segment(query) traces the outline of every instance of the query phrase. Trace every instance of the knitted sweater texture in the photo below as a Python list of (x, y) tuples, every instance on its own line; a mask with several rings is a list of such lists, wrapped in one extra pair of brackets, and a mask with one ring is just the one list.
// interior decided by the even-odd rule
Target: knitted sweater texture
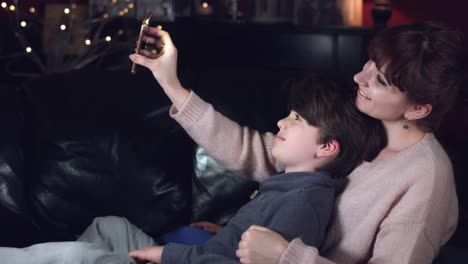
[[(431, 263), (440, 248), (454, 233), (458, 219), (458, 204), (451, 164), (447, 155), (433, 134), (427, 133), (423, 139), (411, 147), (385, 159), (363, 163), (348, 176), (349, 182), (344, 191), (337, 198), (335, 208), (324, 245), (320, 249), (320, 253), (315, 247), (306, 246), (298, 237), (291, 242), (279, 261), (283, 264), (325, 263)], [(262, 181), (270, 175), (282, 170), (282, 166), (271, 156), (271, 150), (274, 143), (274, 134), (270, 133), (261, 134), (254, 130), (239, 125), (223, 116), (192, 92), (181, 109), (171, 108), (170, 114), (187, 132), (190, 136), (214, 158), (229, 169), (245, 175), (252, 175), (253, 180)]]

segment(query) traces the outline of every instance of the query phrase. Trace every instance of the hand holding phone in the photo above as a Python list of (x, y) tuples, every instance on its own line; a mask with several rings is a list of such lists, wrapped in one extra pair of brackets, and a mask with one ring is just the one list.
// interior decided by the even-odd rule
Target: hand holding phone
[[(152, 12), (150, 11), (142, 22), (139, 34), (137, 41), (136, 48), (136, 53), (139, 54), (140, 54), (142, 41), (142, 38), (144, 34), (145, 29), (148, 27), (150, 18), (151, 18), (152, 14)], [(132, 65), (131, 72), (132, 74), (136, 74), (136, 65), (134, 62)]]

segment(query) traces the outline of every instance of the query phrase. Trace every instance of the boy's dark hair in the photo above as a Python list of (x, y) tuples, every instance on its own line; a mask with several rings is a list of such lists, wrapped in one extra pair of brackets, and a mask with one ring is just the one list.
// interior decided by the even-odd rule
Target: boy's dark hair
[(379, 33), (371, 42), (369, 48), (369, 58), (376, 63), (377, 68), (380, 69), (385, 66), (385, 77), (388, 83), (399, 88), (402, 92), (406, 92), (410, 101), (417, 104), (432, 104), (432, 112), (425, 118), (416, 120), (416, 124), (429, 133), (438, 127), (443, 117), (452, 107), (458, 91), (464, 80), (465, 61), (463, 48), (462, 35), (458, 32), (436, 23), (424, 22), (416, 24), (405, 25), (389, 28)]
[(334, 139), (339, 142), (340, 148), (338, 155), (335, 159), (320, 169), (330, 172), (333, 178), (342, 178), (347, 176), (357, 166), (364, 160), (370, 161), (376, 157), (385, 144), (386, 139), (383, 128), (380, 122), (360, 112), (355, 105), (355, 93), (343, 86), (339, 86), (334, 82), (330, 76), (320, 75), (309, 75), (292, 82), (290, 87), (289, 108), (295, 111), (310, 124), (318, 128), (320, 132), (319, 143), (325, 143)]

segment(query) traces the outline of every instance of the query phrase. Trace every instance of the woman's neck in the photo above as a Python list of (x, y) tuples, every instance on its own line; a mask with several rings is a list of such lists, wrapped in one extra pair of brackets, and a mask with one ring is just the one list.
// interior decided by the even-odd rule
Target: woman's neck
[(409, 124), (409, 128), (406, 129), (402, 126), (404, 125), (403, 121), (391, 121), (393, 122), (382, 121), (387, 135), (387, 145), (379, 154), (376, 159), (376, 160), (385, 158), (399, 152), (404, 150), (418, 143), (427, 133), (413, 123)]

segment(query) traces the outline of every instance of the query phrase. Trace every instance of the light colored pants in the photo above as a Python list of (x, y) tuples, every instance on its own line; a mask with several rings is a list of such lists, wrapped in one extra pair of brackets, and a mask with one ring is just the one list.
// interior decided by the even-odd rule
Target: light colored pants
[(110, 217), (103, 217), (95, 218), (93, 222), (77, 240), (76, 242), (54, 242), (38, 244), (25, 248), (16, 248), (0, 247), (0, 262), (7, 264), (27, 264), (31, 263), (40, 264), (108, 264), (125, 264), (136, 263), (133, 259), (127, 256), (127, 252), (144, 247), (157, 245), (153, 239), (131, 223), (125, 218), (109, 216)]

